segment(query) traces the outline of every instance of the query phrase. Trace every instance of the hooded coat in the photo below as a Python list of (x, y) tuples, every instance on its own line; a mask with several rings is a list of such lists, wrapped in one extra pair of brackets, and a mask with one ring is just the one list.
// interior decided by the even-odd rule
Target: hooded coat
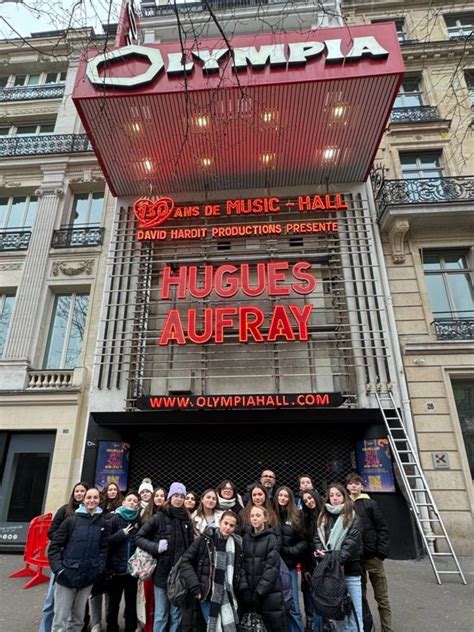
[(48, 551), (48, 556), (52, 572), (55, 574), (58, 584), (71, 588), (80, 589), (93, 584), (94, 582), (105, 569), (108, 549), (106, 522), (99, 506), (92, 515), (81, 505), (76, 511), (74, 515), (67, 518), (62, 522), (55, 532)]
[[(362, 525), (360, 520), (356, 514), (352, 523), (349, 528), (347, 533), (341, 545), (339, 558), (341, 564), (344, 568), (344, 572), (346, 576), (359, 576), (363, 573), (360, 561), (363, 547), (362, 540)], [(326, 542), (329, 537), (330, 532), (337, 518), (335, 515), (329, 515), (329, 522), (325, 529), (326, 537)], [(325, 549), (317, 531), (314, 536), (313, 545), (314, 549)]]
[[(192, 595), (196, 598), (200, 593), (202, 601), (209, 600), (211, 596), (215, 557), (215, 538), (219, 536), (213, 528), (207, 528), (201, 536), (195, 540), (182, 557), (182, 576)], [(228, 537), (233, 537), (235, 544), (234, 573), (233, 584), (236, 595), (239, 589), (243, 562), (242, 539), (239, 535), (235, 534)]]
[(277, 536), (273, 528), (268, 528), (258, 533), (247, 531), (243, 539), (244, 565), (241, 582), (241, 597), (245, 608), (256, 611), (261, 614), (268, 629), (272, 632), (285, 632), (287, 628), (287, 618), (280, 578), (280, 558), (278, 540)]
[(363, 552), (363, 559), (368, 559), (376, 557), (381, 560), (387, 559), (389, 551), (389, 534), (388, 525), (383, 515), (376, 502), (369, 497), (366, 493), (362, 493), (353, 503), (354, 509), (360, 519), (362, 524)]
[[(183, 520), (179, 520), (174, 514), (171, 507), (165, 507), (154, 514), (152, 518), (141, 527), (136, 536), (135, 542), (137, 546), (149, 553), (158, 560), (153, 577), (154, 585), (161, 588), (166, 588), (167, 584), (167, 579), (174, 562), (175, 550), (175, 529), (180, 527), (182, 534), (184, 548), (183, 553), (190, 546), (193, 541), (193, 527), (189, 516), (185, 518), (186, 514), (183, 509)], [(158, 550), (159, 541), (165, 539), (168, 543), (168, 549), (160, 554)]]

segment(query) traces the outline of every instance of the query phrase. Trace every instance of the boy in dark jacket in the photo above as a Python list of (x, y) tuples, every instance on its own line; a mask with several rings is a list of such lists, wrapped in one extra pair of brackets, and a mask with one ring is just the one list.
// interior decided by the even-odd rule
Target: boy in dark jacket
[(87, 491), (83, 502), (73, 515), (65, 519), (54, 534), (48, 553), (51, 569), (56, 576), (55, 597), (55, 611), (52, 632), (63, 632), (82, 629), (87, 601), (94, 582), (105, 569), (107, 553), (107, 535), (105, 522), (99, 505), (100, 499), (99, 490), (92, 488)]
[(140, 527), (139, 504), (139, 497), (138, 492), (128, 491), (121, 505), (107, 522), (109, 550), (107, 565), (108, 569), (113, 572), (109, 593), (109, 604), (107, 616), (107, 632), (119, 632), (118, 617), (122, 594), (125, 593), (125, 632), (135, 632), (137, 625), (137, 586), (138, 580), (130, 575), (128, 571), (128, 561), (136, 548), (135, 537)]
[(363, 481), (360, 475), (356, 473), (350, 473), (346, 479), (346, 486), (350, 494), (356, 512), (361, 520), (363, 527), (363, 553), (362, 564), (363, 568), (362, 581), (362, 588), (365, 595), (367, 587), (367, 572), (373, 588), (379, 611), (382, 632), (393, 632), (391, 608), (388, 593), (388, 586), (383, 561), (388, 556), (389, 546), (389, 535), (387, 523), (376, 502), (363, 492)]

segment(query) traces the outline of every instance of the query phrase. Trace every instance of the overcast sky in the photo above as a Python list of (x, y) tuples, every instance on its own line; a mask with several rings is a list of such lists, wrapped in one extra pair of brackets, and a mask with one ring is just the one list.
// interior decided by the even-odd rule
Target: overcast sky
[[(22, 36), (28, 36), (32, 33), (66, 28), (69, 24), (74, 28), (92, 26), (96, 32), (102, 32), (101, 24), (109, 21), (113, 23), (117, 22), (119, 12), (122, 0), (26, 0), (22, 4), (5, 0), (0, 0), (0, 38), (4, 39), (18, 36), (15, 31)], [(107, 19), (110, 10), (110, 20)]]

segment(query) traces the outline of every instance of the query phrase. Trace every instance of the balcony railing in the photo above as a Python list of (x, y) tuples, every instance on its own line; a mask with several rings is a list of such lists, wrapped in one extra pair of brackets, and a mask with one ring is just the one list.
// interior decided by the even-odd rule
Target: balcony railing
[(44, 135), (18, 136), (12, 137), (0, 137), (0, 157), (26, 156), (50, 154), (59, 154), (83, 152), (88, 152), (92, 151), (92, 146), (86, 134), (46, 134)]
[(67, 225), (53, 232), (51, 247), (56, 248), (78, 247), (95, 246), (101, 245), (103, 242), (104, 228), (95, 226), (89, 226)]
[(434, 327), (438, 340), (474, 340), (474, 316), (469, 317), (461, 317), (439, 318), (435, 319), (432, 324)]
[[(156, 6), (142, 6), (141, 10), (143, 17), (156, 17), (174, 14), (177, 10), (181, 13), (196, 13), (203, 12), (208, 10), (206, 2), (187, 2)], [(209, 7), (214, 10), (221, 10), (263, 6), (268, 6), (282, 4), (287, 4), (287, 0), (208, 0)], [(315, 4), (310, 0), (297, 0), (298, 4)]]
[(28, 377), (27, 390), (44, 390), (69, 389), (73, 388), (73, 370), (30, 370), (28, 373)]
[(393, 108), (391, 115), (391, 123), (408, 123), (429, 122), (442, 120), (436, 106), (415, 106), (411, 107)]
[(468, 201), (474, 201), (474, 176), (458, 177), (423, 178), (410, 180), (384, 180), (380, 185), (376, 194), (376, 201), (379, 219), (387, 207), (414, 204), (449, 203)]
[(15, 229), (0, 230), (0, 251), (10, 251), (27, 250), (31, 234), (31, 230)]
[(18, 101), (43, 99), (62, 98), (64, 94), (65, 88), (64, 84), (50, 84), (52, 85), (22, 86), (17, 86), (5, 88), (0, 88), (0, 102)]

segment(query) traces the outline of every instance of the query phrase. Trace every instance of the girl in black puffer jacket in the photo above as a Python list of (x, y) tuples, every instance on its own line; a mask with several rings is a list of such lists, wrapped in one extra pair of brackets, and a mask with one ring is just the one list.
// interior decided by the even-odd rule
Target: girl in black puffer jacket
[(317, 557), (322, 558), (330, 551), (339, 551), (339, 560), (344, 569), (345, 579), (347, 590), (351, 598), (357, 618), (357, 621), (353, 611), (341, 621), (334, 622), (337, 632), (357, 632), (363, 630), (361, 576), (362, 532), (361, 523), (353, 508), (353, 504), (346, 489), (338, 483), (334, 483), (329, 486), (325, 503), (318, 518), (317, 527), (313, 543), (315, 551)]
[(184, 506), (184, 501), (186, 494), (186, 488), (182, 483), (174, 482), (170, 487), (167, 497), (167, 501), (159, 511), (146, 523), (141, 528), (136, 537), (136, 545), (149, 553), (157, 559), (157, 565), (153, 576), (155, 601), (154, 632), (167, 632), (170, 620), (170, 631), (180, 630), (182, 616), (180, 609), (170, 603), (167, 597), (167, 579), (172, 567), (193, 542), (193, 527), (188, 513)]
[(118, 632), (119, 628), (118, 621), (119, 608), (123, 592), (125, 596), (125, 632), (135, 632), (137, 625), (137, 586), (138, 580), (130, 575), (128, 571), (128, 560), (136, 549), (135, 538), (140, 526), (139, 505), (139, 497), (138, 492), (129, 491), (125, 496), (120, 507), (116, 509), (112, 517), (107, 521), (109, 550), (107, 564), (108, 569), (114, 573), (109, 590), (109, 603), (107, 617), (107, 632)]
[(251, 510), (250, 517), (251, 528), (245, 533), (243, 541), (244, 561), (244, 571), (241, 582), (241, 598), (244, 611), (260, 613), (269, 632), (287, 632), (287, 619), (280, 579), (280, 559), (278, 538), (273, 528), (267, 528), (268, 517), (266, 508), (254, 506)]
[(301, 562), (302, 576), (301, 584), (302, 588), (304, 606), (306, 617), (306, 627), (309, 632), (323, 632), (323, 620), (321, 616), (314, 611), (314, 603), (312, 589), (312, 576), (316, 563), (316, 558), (313, 553), (312, 547), (317, 528), (317, 520), (322, 507), (322, 501), (320, 496), (316, 490), (309, 489), (301, 493), (301, 499), (303, 504), (302, 511), (303, 534), (308, 545), (306, 552)]
[(223, 513), (217, 529), (209, 527), (205, 529), (204, 533), (194, 542), (182, 558), (182, 574), (192, 596), (199, 601), (203, 616), (206, 622), (208, 631), (224, 629), (237, 632), (238, 616), (236, 595), (239, 589), (241, 574), (243, 570), (242, 538), (235, 534), (237, 523), (237, 515), (229, 510)]
[(293, 493), (289, 487), (283, 486), (276, 491), (274, 499), (274, 508), (279, 522), (278, 531), (280, 542), (280, 555), (290, 571), (292, 583), (292, 598), (289, 605), (288, 618), (289, 629), (293, 632), (305, 632), (299, 602), (298, 572), (296, 567), (301, 561), (307, 548), (307, 544), (303, 536), (301, 520), (296, 505)]

